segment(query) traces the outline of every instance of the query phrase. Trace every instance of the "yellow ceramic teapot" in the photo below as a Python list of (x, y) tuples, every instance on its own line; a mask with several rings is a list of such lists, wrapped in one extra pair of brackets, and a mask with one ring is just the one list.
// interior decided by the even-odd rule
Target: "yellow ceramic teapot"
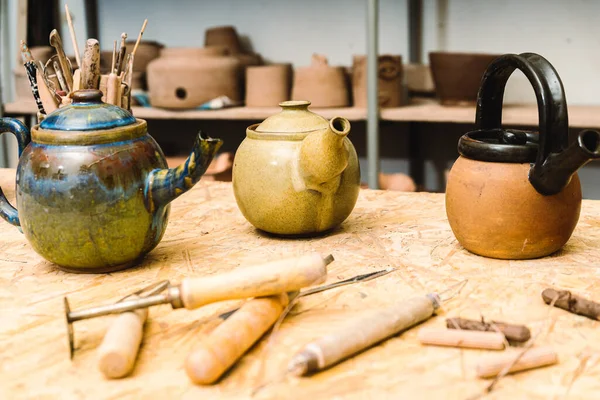
[(350, 123), (346, 118), (336, 117), (330, 121), (308, 110), (309, 101), (287, 101), (279, 104), (284, 109), (279, 113), (268, 118), (260, 124), (253, 125), (247, 128), (247, 136), (236, 153), (233, 169), (233, 186), (237, 204), (247, 220), (257, 228), (270, 233), (282, 235), (311, 235), (331, 229), (342, 223), (350, 214), (356, 203), (360, 185), (360, 170), (355, 148), (346, 136), (350, 131)]

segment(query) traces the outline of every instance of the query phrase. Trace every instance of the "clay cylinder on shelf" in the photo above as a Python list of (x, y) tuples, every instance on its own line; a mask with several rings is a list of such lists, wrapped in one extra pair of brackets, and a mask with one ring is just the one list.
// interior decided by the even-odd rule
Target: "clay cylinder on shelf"
[(220, 96), (226, 96), (235, 101), (242, 101), (241, 93), (242, 71), (241, 64), (237, 58), (225, 55), (225, 49), (217, 47), (214, 48), (177, 48), (163, 49), (159, 58), (152, 61), (147, 67), (147, 75), (150, 103), (156, 107), (175, 109), (192, 109)]
[(289, 100), (290, 90), (291, 64), (275, 64), (273, 65), (248, 67), (246, 71), (246, 105), (250, 107), (275, 107), (281, 102)]
[(241, 42), (234, 26), (218, 26), (206, 30), (205, 35), (205, 47), (222, 46), (226, 48), (230, 54), (234, 55), (242, 52)]
[[(380, 107), (400, 107), (404, 102), (402, 79), (403, 75), (402, 56), (383, 55), (378, 57), (378, 103)], [(352, 90), (354, 102), (354, 107), (367, 108), (367, 57), (363, 55), (355, 55), (353, 59), (352, 78)]]
[(297, 68), (294, 73), (294, 81), (292, 91), (292, 99), (305, 99), (310, 101), (313, 108), (328, 107), (344, 107), (349, 105), (349, 97), (347, 79), (346, 73), (344, 67), (335, 67), (329, 66), (326, 57), (319, 55), (313, 55), (311, 66)]

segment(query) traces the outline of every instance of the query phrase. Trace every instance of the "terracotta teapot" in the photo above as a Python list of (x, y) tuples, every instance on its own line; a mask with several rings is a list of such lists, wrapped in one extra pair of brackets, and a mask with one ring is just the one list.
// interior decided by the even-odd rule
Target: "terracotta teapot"
[(148, 133), (146, 121), (134, 118), (130, 113), (119, 107), (101, 102), (102, 91), (94, 90), (81, 90), (74, 93), (72, 104), (56, 110), (30, 131), (16, 119), (4, 118), (0, 120), (0, 132), (11, 132), (17, 137), (20, 157), (16, 177), (16, 208), (10, 205), (0, 190), (0, 215), (11, 224), (20, 227), (36, 252), (65, 270), (76, 272), (107, 272), (126, 268), (158, 244), (166, 228), (170, 207), (169, 203), (194, 185), (201, 177), (221, 144), (219, 139), (203, 138), (199, 133), (189, 158), (177, 168), (168, 169), (165, 158), (159, 146)]
[[(460, 156), (449, 173), (446, 194), (446, 209), (449, 222), (457, 239), (467, 250), (482, 256), (505, 259), (526, 259), (546, 256), (560, 249), (569, 239), (579, 219), (582, 196), (577, 170), (591, 160), (600, 157), (600, 133), (589, 130), (581, 131), (573, 143), (568, 144), (568, 123), (567, 106), (563, 86), (557, 72), (547, 60), (537, 54), (526, 53), (519, 55), (510, 54), (499, 57), (489, 65), (483, 76), (478, 96), (476, 118), (477, 130), (467, 133), (459, 139), (458, 149)], [(506, 83), (515, 69), (521, 70), (533, 86), (537, 98), (539, 114), (539, 133), (501, 128), (503, 96)]]
[(360, 185), (360, 173), (358, 159), (354, 146), (346, 137), (350, 131), (350, 121), (341, 117), (335, 117), (330, 121), (308, 110), (309, 101), (288, 101), (280, 103), (283, 111), (247, 128), (247, 136), (241, 144), (235, 156), (233, 170), (233, 185), (236, 201), (245, 218), (257, 228), (270, 233), (282, 235), (310, 235), (329, 230), (341, 224), (350, 214), (356, 203)]

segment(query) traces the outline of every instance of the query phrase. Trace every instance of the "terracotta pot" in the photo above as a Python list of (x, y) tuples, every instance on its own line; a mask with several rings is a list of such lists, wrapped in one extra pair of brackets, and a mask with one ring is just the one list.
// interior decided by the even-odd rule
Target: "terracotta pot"
[(344, 107), (349, 105), (348, 84), (347, 76), (343, 67), (335, 67), (329, 66), (325, 56), (315, 54), (312, 58), (312, 65), (308, 67), (301, 67), (296, 69), (294, 73), (294, 80), (292, 94), (292, 99), (306, 99), (310, 101), (313, 108), (326, 107)]
[[(402, 80), (403, 76), (402, 56), (383, 55), (378, 57), (378, 102), (380, 107), (398, 107), (404, 104)], [(352, 80), (352, 88), (353, 92), (354, 106), (365, 108), (367, 107), (367, 57), (363, 55), (357, 55), (353, 57)]]
[(421, 64), (405, 64), (403, 69), (406, 79), (405, 79), (407, 88), (411, 93), (422, 94), (430, 94), (435, 92), (435, 86), (434, 84), (430, 66)]
[(220, 96), (227, 96), (234, 101), (241, 101), (242, 75), (242, 65), (236, 57), (223, 55), (224, 48), (169, 48), (161, 50), (161, 56), (150, 63), (147, 69), (147, 76), (150, 101), (153, 106), (174, 109), (186, 109), (195, 108), (208, 101)]
[(434, 52), (430, 52), (429, 56), (432, 74), (435, 85), (437, 95), (442, 105), (474, 105), (477, 99), (477, 95), (483, 74), (490, 63), (500, 55), (489, 54), (465, 53)]
[[(450, 225), (457, 239), (467, 250), (482, 256), (505, 259), (526, 259), (546, 256), (560, 249), (569, 239), (579, 219), (582, 197), (580, 182), (576, 171), (592, 159), (600, 158), (600, 133), (590, 130), (582, 131), (574, 142), (569, 144), (568, 116), (564, 91), (560, 78), (550, 63), (538, 54), (526, 53), (519, 55), (509, 54), (496, 59), (484, 73), (477, 101), (477, 129), (462, 136), (457, 147), (461, 156), (449, 172), (446, 193), (446, 211)], [(521, 70), (533, 86), (540, 111), (538, 133), (502, 129), (501, 124), (503, 97), (506, 83), (514, 69)]]
[(205, 33), (205, 47), (220, 46), (227, 48), (230, 54), (234, 55), (242, 52), (241, 44), (235, 27), (231, 26), (220, 26), (207, 29)]
[(276, 64), (274, 65), (248, 67), (246, 71), (246, 105), (250, 107), (274, 107), (284, 101), (289, 100), (290, 92), (291, 64)]

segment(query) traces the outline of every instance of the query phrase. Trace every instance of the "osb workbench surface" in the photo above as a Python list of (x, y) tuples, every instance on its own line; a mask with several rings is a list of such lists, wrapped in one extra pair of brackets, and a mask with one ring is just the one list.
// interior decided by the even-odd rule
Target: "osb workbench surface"
[[(468, 253), (456, 243), (445, 217), (443, 195), (363, 191), (353, 213), (340, 229), (317, 239), (287, 240), (266, 236), (252, 229), (237, 209), (230, 184), (203, 182), (174, 202), (168, 228), (160, 245), (135, 269), (106, 275), (78, 275), (61, 272), (34, 253), (18, 230), (0, 221), (0, 398), (70, 399), (121, 398), (249, 398), (256, 387), (266, 382), (271, 382), (253, 395), (258, 399), (407, 398), (464, 399), (481, 393), (490, 382), (475, 378), (475, 366), (481, 358), (500, 354), (496, 352), (420, 346), (415, 337), (419, 328), (413, 329), (311, 378), (293, 378), (281, 376), (291, 356), (309, 341), (325, 333), (358, 312), (445, 287), (467, 278), (469, 282), (458, 298), (447, 303), (443, 315), (430, 319), (422, 326), (443, 327), (447, 316), (480, 317), (529, 324), (537, 345), (552, 345), (559, 354), (561, 364), (503, 378), (488, 398), (528, 398), (551, 399), (600, 397), (600, 323), (544, 305), (540, 293), (547, 286), (565, 288), (600, 301), (600, 202), (584, 201), (579, 225), (570, 241), (559, 254), (533, 261), (503, 261), (486, 259)], [(263, 339), (216, 386), (202, 387), (191, 384), (182, 366), (189, 350), (220, 322), (216, 316), (239, 303), (227, 302), (192, 311), (156, 307), (151, 310), (139, 359), (131, 377), (107, 382), (96, 368), (96, 349), (112, 316), (75, 323), (76, 353), (73, 362), (69, 359), (62, 298), (68, 294), (73, 309), (111, 302), (154, 280), (167, 279), (176, 282), (183, 278), (232, 270), (239, 266), (303, 253), (309, 251), (332, 252), (337, 260), (330, 267), (329, 282), (391, 266), (398, 270), (374, 281), (332, 290), (303, 298), (267, 347)], [(0, 170), (0, 185), (13, 195), (14, 170)]]

